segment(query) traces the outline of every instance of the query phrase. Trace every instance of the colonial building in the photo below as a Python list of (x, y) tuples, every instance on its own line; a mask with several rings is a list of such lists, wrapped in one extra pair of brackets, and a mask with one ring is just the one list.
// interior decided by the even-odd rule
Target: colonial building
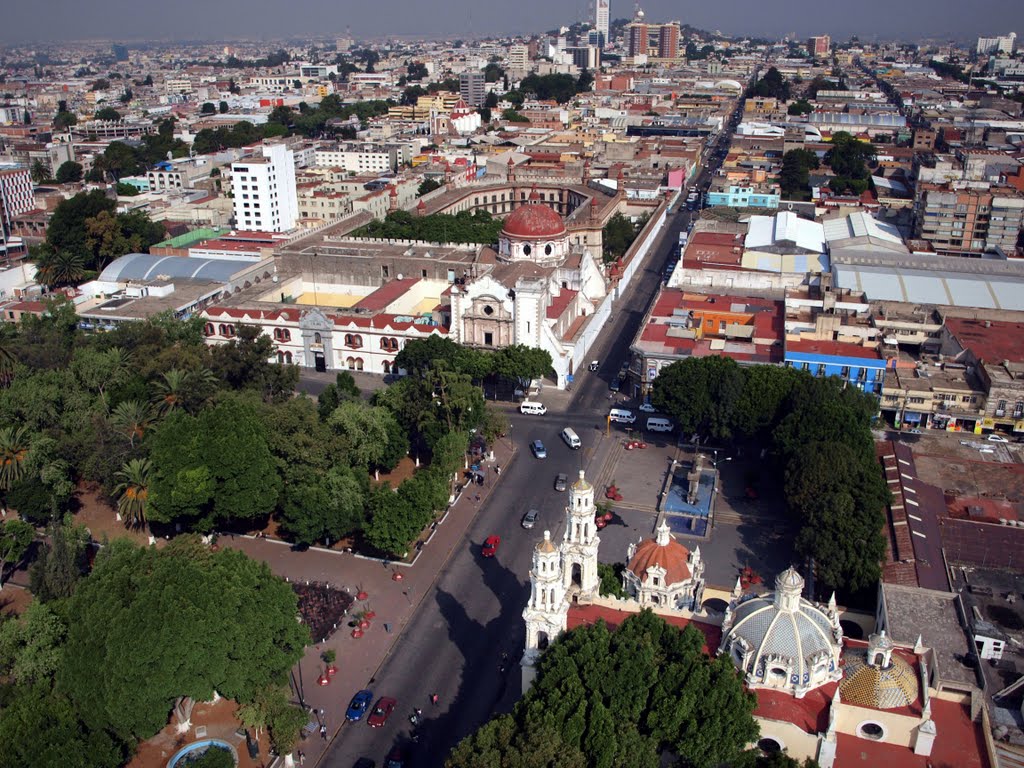
[(627, 552), (628, 564), (623, 574), (625, 590), (643, 606), (666, 606), (672, 608), (694, 610), (700, 606), (704, 585), (703, 575), (704, 564), (698, 547), (691, 551), (673, 538), (668, 525), (664, 523), (658, 528), (656, 538), (629, 545)]

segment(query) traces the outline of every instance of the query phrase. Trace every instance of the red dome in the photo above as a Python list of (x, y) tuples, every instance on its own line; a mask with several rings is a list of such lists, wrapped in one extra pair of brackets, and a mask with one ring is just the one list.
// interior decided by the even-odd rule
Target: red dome
[(536, 238), (540, 239), (564, 236), (567, 230), (560, 215), (546, 205), (534, 203), (529, 203), (519, 207), (505, 219), (502, 231), (503, 235), (521, 238)]
[(683, 545), (671, 538), (666, 545), (659, 545), (655, 539), (649, 539), (642, 542), (637, 548), (627, 568), (644, 583), (648, 577), (647, 570), (654, 565), (666, 570), (665, 582), (667, 587), (691, 579), (691, 573), (688, 562), (690, 551)]

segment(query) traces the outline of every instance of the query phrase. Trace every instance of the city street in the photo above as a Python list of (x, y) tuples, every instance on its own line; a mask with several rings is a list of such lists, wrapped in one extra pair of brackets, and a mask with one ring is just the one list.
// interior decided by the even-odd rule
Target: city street
[[(496, 712), (508, 710), (521, 695), (517, 659), (523, 644), (522, 612), (528, 596), (528, 577), (533, 547), (547, 528), (556, 539), (561, 536), (567, 494), (554, 491), (554, 477), (561, 472), (574, 479), (582, 467), (600, 488), (612, 450), (620, 450), (618, 430), (605, 437), (605, 415), (610, 404), (608, 382), (615, 377), (660, 280), (663, 266), (675, 248), (679, 230), (688, 224), (689, 214), (671, 216), (645, 266), (616, 309), (614, 317), (599, 339), (593, 356), (603, 361), (599, 372), (580, 371), (572, 394), (547, 390), (540, 396), (550, 410), (543, 417), (510, 413), (519, 455), (469, 529), (467, 536), (411, 620), (372, 683), (375, 694), (395, 697), (399, 704), (385, 728), (372, 729), (362, 722), (343, 726), (323, 764), (347, 768), (363, 755), (379, 763), (394, 745), (401, 744), (415, 752), (417, 766), (440, 766), (454, 745)], [(408, 717), (416, 707), (425, 710), (419, 743), (411, 743)], [(503, 539), (494, 559), (480, 557), (481, 542), (492, 533)], [(565, 426), (574, 427), (584, 445), (579, 451), (570, 450), (558, 435)], [(537, 525), (529, 532), (521, 527), (521, 516), (532, 507), (541, 511)], [(535, 459), (528, 448), (533, 439), (542, 439), (549, 455), (547, 459)], [(512, 662), (501, 673), (502, 653), (509, 653)], [(438, 693), (440, 702), (434, 707), (428, 697)], [(338, 692), (342, 699), (353, 692)]]

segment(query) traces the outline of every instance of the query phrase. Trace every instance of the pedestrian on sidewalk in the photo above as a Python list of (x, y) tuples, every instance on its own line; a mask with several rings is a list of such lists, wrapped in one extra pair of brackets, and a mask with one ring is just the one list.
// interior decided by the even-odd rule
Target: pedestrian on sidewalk
[(320, 734), (322, 739), (326, 741), (327, 739), (327, 729), (326, 725), (321, 725), (320, 728)]
[(300, 750), (297, 753), (298, 761), (298, 765), (303, 766), (304, 765), (305, 757), (304, 753)]

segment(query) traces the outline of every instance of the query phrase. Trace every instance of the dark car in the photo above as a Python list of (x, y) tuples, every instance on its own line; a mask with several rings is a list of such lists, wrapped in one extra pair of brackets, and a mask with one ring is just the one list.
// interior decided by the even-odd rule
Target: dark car
[(498, 549), (501, 540), (499, 536), (495, 535), (490, 535), (485, 541), (481, 550), (481, 555), (484, 557), (494, 557)]
[(622, 384), (622, 377), (616, 377), (609, 385), (610, 390), (614, 392), (618, 392), (621, 388)]
[(385, 760), (383, 768), (403, 768), (406, 766), (405, 753), (401, 747), (395, 746), (388, 754)]
[(353, 768), (375, 768), (376, 764), (375, 761), (365, 757), (361, 757), (354, 763)]
[(567, 490), (568, 480), (568, 476), (564, 473), (557, 473), (554, 483), (554, 489), (559, 492), (563, 492)]
[(381, 697), (374, 708), (367, 720), (368, 725), (375, 728), (384, 726), (397, 705), (397, 701), (393, 698), (389, 697)]
[(361, 720), (370, 706), (373, 700), (373, 690), (365, 689), (358, 692), (352, 699), (346, 712), (346, 720), (354, 722)]

